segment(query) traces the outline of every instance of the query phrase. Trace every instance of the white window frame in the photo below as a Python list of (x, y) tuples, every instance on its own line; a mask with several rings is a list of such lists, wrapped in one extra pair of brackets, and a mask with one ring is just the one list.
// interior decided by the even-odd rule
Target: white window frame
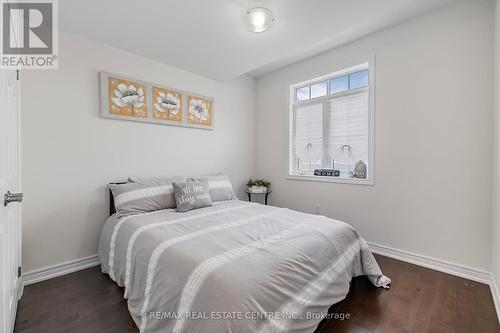
[[(375, 181), (374, 177), (375, 173), (375, 132), (375, 56), (373, 55), (367, 60), (359, 62), (355, 65), (342, 66), (342, 69), (333, 72), (313, 79), (300, 82), (290, 86), (289, 97), (289, 108), (287, 117), (288, 125), (288, 156), (287, 175), (286, 179), (291, 180), (310, 181), (336, 183), (366, 185), (374, 185)], [(368, 162), (368, 174), (366, 179), (333, 177), (327, 176), (299, 175), (294, 173), (295, 157), (293, 151), (293, 118), (296, 89), (302, 87), (361, 70), (368, 68), (369, 73), (368, 78), (369, 82), (368, 91), (369, 95), (368, 108)], [(325, 98), (325, 96), (316, 98), (309, 100), (313, 101), (319, 99)]]

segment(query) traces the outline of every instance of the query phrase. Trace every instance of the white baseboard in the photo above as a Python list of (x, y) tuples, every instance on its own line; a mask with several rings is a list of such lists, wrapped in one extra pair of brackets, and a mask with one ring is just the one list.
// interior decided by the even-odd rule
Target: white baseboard
[(491, 290), (492, 295), (495, 306), (498, 320), (500, 324), (500, 295), (497, 282), (492, 273), (465, 266), (430, 257), (401, 250), (368, 242), (368, 244), (372, 252), (377, 254), (413, 264), (464, 278), (489, 285)]
[(498, 285), (496, 280), (492, 273), (491, 277), (490, 286), (497, 314), (497, 317), (499, 321), (499, 325), (500, 323), (500, 290), (498, 289)]
[(467, 279), (486, 284), (490, 284), (491, 280), (491, 273), (473, 268), (422, 255), (372, 243), (368, 243), (369, 246), (373, 253), (379, 254), (388, 257), (420, 266), (432, 269)]
[[(446, 273), (490, 285), (493, 299), (496, 308), (497, 316), (500, 323), (500, 293), (498, 287), (497, 282), (492, 274), (488, 272), (434, 258), (372, 243), (368, 243), (372, 252), (378, 254), (395, 259)], [(84, 258), (55, 265), (32, 271), (23, 274), (23, 286), (39, 282), (81, 270), (99, 265), (100, 263), (97, 255)]]
[[(370, 249), (374, 253), (402, 261), (461, 277), (489, 285), (496, 290), (496, 301), (500, 301), (497, 285), (491, 274), (491, 273), (429, 257), (397, 249), (368, 242)], [(63, 263), (24, 273), (23, 280), (24, 285), (28, 285), (95, 266), (99, 265), (100, 263), (97, 255), (91, 256)]]
[(27, 272), (23, 276), (23, 286), (28, 285), (60, 276), (81, 270), (99, 265), (100, 263), (97, 255), (93, 255), (88, 257), (66, 262), (59, 264)]

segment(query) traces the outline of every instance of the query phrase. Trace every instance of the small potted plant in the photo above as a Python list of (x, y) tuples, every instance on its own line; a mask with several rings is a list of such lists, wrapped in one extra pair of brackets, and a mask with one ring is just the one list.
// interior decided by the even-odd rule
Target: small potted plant
[(249, 192), (256, 193), (265, 193), (270, 187), (271, 183), (262, 179), (250, 179), (246, 184), (248, 188)]

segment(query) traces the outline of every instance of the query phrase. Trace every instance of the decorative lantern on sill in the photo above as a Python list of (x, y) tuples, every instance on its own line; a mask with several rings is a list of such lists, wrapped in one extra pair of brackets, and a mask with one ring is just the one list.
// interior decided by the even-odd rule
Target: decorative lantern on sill
[(298, 158), (299, 172), (300, 170), (302, 174), (303, 173), (301, 169), (301, 163), (304, 162), (309, 163), (309, 171), (312, 172), (312, 164), (317, 162), (321, 159), (322, 155), (321, 151), (313, 143), (309, 142), (301, 149), (296, 153), (296, 154)]
[(337, 155), (334, 162), (334, 169), (340, 171), (340, 177), (347, 178), (353, 178), (353, 169), (354, 161), (353, 156), (350, 145), (345, 144), (341, 147), (341, 151)]

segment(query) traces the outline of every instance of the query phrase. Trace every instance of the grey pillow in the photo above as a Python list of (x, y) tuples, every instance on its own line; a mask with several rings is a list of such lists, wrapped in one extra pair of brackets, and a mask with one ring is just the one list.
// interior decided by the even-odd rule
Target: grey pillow
[(186, 176), (174, 176), (170, 177), (145, 177), (143, 178), (129, 177), (129, 181), (142, 184), (154, 186), (170, 185), (174, 182), (185, 182), (186, 180)]
[(177, 212), (185, 212), (194, 209), (205, 207), (212, 206), (212, 201), (209, 194), (209, 185), (207, 181), (189, 181), (182, 183), (173, 183), (173, 185), (177, 207)]
[(216, 175), (214, 176), (203, 176), (189, 177), (187, 181), (207, 181), (209, 185), (209, 193), (212, 201), (214, 202), (230, 200), (237, 199), (233, 191), (232, 185), (228, 177), (224, 175)]
[(113, 193), (115, 208), (119, 217), (123, 216), (176, 207), (174, 192), (172, 184), (173, 181), (184, 181), (186, 177), (172, 177), (170, 178), (157, 178), (131, 179), (133, 182), (122, 184), (110, 184), (109, 187)]

